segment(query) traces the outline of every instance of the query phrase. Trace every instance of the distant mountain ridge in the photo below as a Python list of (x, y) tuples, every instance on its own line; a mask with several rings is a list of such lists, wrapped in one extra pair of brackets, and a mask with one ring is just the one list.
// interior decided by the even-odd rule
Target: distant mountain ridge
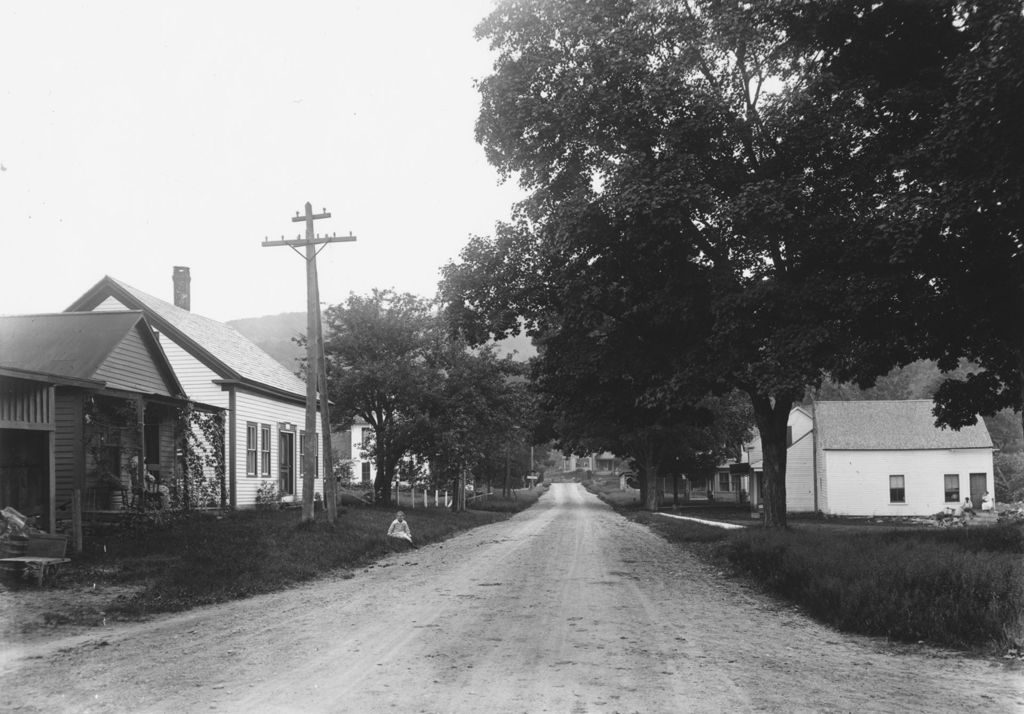
[(231, 320), (226, 323), (266, 352), (290, 371), (294, 373), (299, 371), (301, 358), (305, 356), (305, 349), (297, 344), (292, 338), (304, 337), (306, 330), (306, 312), (291, 312), (259, 317)]
[[(251, 341), (292, 372), (297, 372), (300, 367), (300, 361), (305, 355), (305, 349), (297, 344), (293, 339), (305, 336), (306, 329), (306, 312), (290, 312), (259, 317), (231, 320), (226, 323)], [(523, 334), (493, 343), (500, 357), (513, 353), (513, 358), (518, 361), (525, 361), (536, 355), (537, 351), (529, 337)]]

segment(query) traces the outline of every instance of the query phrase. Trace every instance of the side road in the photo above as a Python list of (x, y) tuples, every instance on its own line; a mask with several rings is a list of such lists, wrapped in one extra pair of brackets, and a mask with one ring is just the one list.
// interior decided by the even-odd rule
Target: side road
[(997, 662), (838, 634), (727, 579), (642, 526), (623, 519), (577, 484), (555, 484), (536, 506), (512, 518), (406, 554), (395, 555), (349, 579), (328, 580), (286, 591), (4, 652), (0, 675), (5, 707), (27, 712), (248, 711), (354, 711), (499, 712), (856, 711), (861, 712), (1020, 711), (1024, 704), (1024, 683), (1020, 670)]

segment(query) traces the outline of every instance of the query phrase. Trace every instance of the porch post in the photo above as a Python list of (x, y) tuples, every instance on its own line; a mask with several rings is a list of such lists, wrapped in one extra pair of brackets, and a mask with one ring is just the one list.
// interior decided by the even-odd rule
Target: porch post
[(137, 427), (136, 427), (138, 443), (137, 451), (138, 455), (137, 462), (137, 481), (140, 492), (140, 496), (138, 500), (140, 510), (146, 511), (146, 498), (147, 486), (146, 479), (145, 426), (145, 407), (143, 399), (141, 395), (136, 395), (135, 400)]
[(55, 386), (51, 384), (47, 386), (48, 414), (48, 430), (47, 434), (48, 450), (48, 489), (49, 493), (48, 504), (48, 519), (50, 534), (56, 534), (56, 460), (55, 454), (56, 444), (55, 436), (56, 432), (56, 421)]
[[(231, 510), (237, 509), (237, 482), (236, 437), (237, 426), (236, 387), (232, 384), (229, 389), (228, 434), (228, 444), (220, 446), (227, 449), (228, 474), (220, 474), (221, 484), (226, 475), (229, 481), (228, 486), (229, 493), (228, 497)], [(220, 506), (224, 506), (223, 499)]]

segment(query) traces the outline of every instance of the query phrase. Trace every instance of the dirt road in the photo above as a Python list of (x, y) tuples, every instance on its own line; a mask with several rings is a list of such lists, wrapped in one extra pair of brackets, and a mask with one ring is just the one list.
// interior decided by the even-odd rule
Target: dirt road
[(0, 661), (0, 710), (32, 712), (487, 712), (859, 712), (1024, 712), (1024, 681), (1019, 670), (1000, 663), (838, 634), (725, 578), (638, 525), (624, 520), (576, 484), (555, 484), (534, 508), (511, 519), (385, 561), (365, 571), (286, 592), (46, 643), (4, 648)]

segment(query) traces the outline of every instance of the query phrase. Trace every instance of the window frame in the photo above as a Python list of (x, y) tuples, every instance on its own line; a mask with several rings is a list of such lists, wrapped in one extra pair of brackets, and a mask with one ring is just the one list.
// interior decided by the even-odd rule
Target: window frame
[(255, 422), (246, 422), (246, 477), (257, 477), (258, 430), (258, 424)]
[[(905, 474), (889, 474), (889, 499), (890, 504), (906, 504), (906, 483)], [(899, 486), (894, 485), (894, 479), (899, 479)]]
[[(959, 474), (944, 474), (944, 502), (960, 504), (960, 485)], [(956, 484), (955, 491), (951, 489), (949, 483), (951, 478), (956, 480)]]
[(272, 462), (271, 457), (272, 453), (271, 442), (272, 431), (269, 424), (260, 424), (260, 440), (259, 444), (260, 462), (260, 476), (268, 479), (272, 477)]
[(717, 474), (717, 490), (720, 492), (732, 492), (731, 483), (731, 475), (729, 471), (719, 471)]

